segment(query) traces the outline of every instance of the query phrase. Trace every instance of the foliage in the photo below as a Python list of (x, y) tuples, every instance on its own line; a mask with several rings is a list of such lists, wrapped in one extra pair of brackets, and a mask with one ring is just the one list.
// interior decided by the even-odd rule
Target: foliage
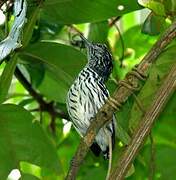
[[(116, 86), (115, 80), (123, 79), (126, 73), (130, 71), (132, 67), (140, 62), (143, 56), (147, 53), (158, 37), (171, 23), (175, 17), (176, 11), (176, 2), (172, 0), (139, 0), (138, 2), (134, 0), (113, 0), (109, 1), (105, 0), (99, 0), (95, 1), (87, 0), (76, 0), (72, 1), (68, 0), (52, 0), (38, 1), (28, 0), (27, 22), (25, 25), (22, 40), (23, 46), (16, 51), (10, 54), (0, 65), (0, 143), (0, 179), (7, 179), (8, 175), (12, 169), (19, 169), (21, 173), (21, 179), (47, 179), (56, 180), (64, 179), (68, 169), (70, 160), (71, 160), (78, 145), (80, 137), (71, 126), (66, 109), (65, 100), (68, 89), (81, 69), (86, 65), (86, 52), (73, 44), (70, 27), (71, 24), (87, 35), (88, 39), (94, 42), (106, 43), (112, 53), (114, 68), (111, 77), (107, 83), (107, 86), (111, 94), (115, 90)], [(171, 98), (166, 107), (158, 118), (150, 136), (139, 153), (128, 175), (127, 179), (132, 180), (146, 179), (150, 177), (153, 179), (166, 179), (171, 180), (175, 178), (176, 164), (175, 165), (176, 139), (175, 131), (176, 129), (176, 93)], [(151, 69), (148, 78), (140, 92), (136, 95), (145, 110), (150, 106), (154, 96), (175, 61), (175, 57), (176, 47), (174, 41), (161, 55)], [(136, 102), (132, 96), (123, 106), (120, 112), (116, 113), (118, 124), (119, 124), (115, 149), (113, 153), (113, 165), (119, 157), (124, 146), (123, 145), (128, 143), (127, 137), (133, 133), (143, 115)], [(96, 158), (90, 151), (82, 166), (78, 175), (78, 179), (104, 179), (107, 172), (108, 162), (104, 160), (102, 156)], [(13, 23), (12, 8), (8, 8), (6, 14), (6, 22), (0, 26), (0, 40), (3, 40)], [(116, 18), (113, 17), (118, 17), (119, 30), (115, 25), (110, 23)], [(21, 78), (17, 72), (17, 68), (22, 76)], [(143, 15), (148, 8), (147, 15)], [(140, 22), (137, 20), (141, 18)]]

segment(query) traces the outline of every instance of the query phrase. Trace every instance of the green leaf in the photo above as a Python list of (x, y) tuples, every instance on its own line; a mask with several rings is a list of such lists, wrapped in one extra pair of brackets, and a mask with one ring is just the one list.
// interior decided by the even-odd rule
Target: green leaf
[(52, 68), (56, 68), (59, 71), (60, 75), (66, 75), (68, 79), (73, 80), (76, 76), (82, 67), (83, 67), (87, 60), (85, 55), (76, 49), (70, 46), (53, 42), (41, 42), (27, 47), (21, 54), (27, 57), (32, 58), (37, 62), (41, 62), (45, 64)]
[[(132, 67), (140, 62), (141, 59), (145, 54), (151, 47), (154, 43), (156, 39), (156, 37), (151, 37), (145, 34), (141, 33), (141, 28), (139, 25), (135, 26), (134, 26), (122, 34), (124, 46), (124, 57), (123, 61), (124, 67), (120, 69), (118, 65), (114, 66), (114, 73), (116, 73), (120, 78), (124, 78), (125, 74), (130, 71)], [(122, 40), (118, 39), (115, 45), (114, 52), (114, 57), (121, 57), (121, 55), (123, 51), (121, 41)], [(117, 64), (117, 63), (118, 62), (114, 63)]]
[(142, 27), (142, 33), (148, 34), (153, 36), (156, 35), (160, 34), (165, 28), (166, 27), (165, 18), (160, 16), (156, 16), (156, 15), (152, 13), (150, 14), (149, 14)]
[(24, 99), (17, 105), (22, 106), (23, 106), (23, 107), (33, 102), (35, 100), (32, 98), (26, 98), (28, 99)]
[(130, 141), (130, 137), (126, 131), (122, 128), (123, 127), (119, 125), (121, 124), (117, 122), (116, 129), (117, 132), (116, 135), (121, 142), (126, 145), (128, 145)]
[(128, 130), (130, 115), (130, 112), (134, 102), (133, 102), (132, 98), (129, 98), (127, 102), (126, 100), (126, 103), (122, 106), (120, 111), (116, 112), (117, 118), (117, 119), (118, 122), (127, 133)]
[(17, 60), (17, 55), (15, 55), (7, 62), (2, 74), (1, 73), (0, 82), (0, 103), (4, 102), (6, 99), (6, 97), (8, 93), (9, 88), (11, 83), (15, 68), (16, 68)]
[(24, 174), (24, 172), (21, 176), (20, 180), (38, 180), (40, 179), (36, 177), (28, 174)]
[(62, 156), (62, 162), (65, 162), (61, 165), (63, 165), (64, 172), (67, 172), (70, 165), (70, 161), (72, 158), (74, 154), (75, 153), (80, 141), (80, 137), (78, 133), (76, 132), (75, 128), (72, 128), (69, 134), (69, 136), (68, 136), (63, 140), (59, 142), (58, 154), (59, 154), (61, 158)]
[(33, 63), (29, 63), (25, 65), (26, 68), (30, 76), (30, 79), (32, 84), (34, 88), (36, 88), (40, 85), (44, 78), (45, 70), (45, 68), (43, 64), (42, 63), (38, 63), (37, 62)]
[(87, 157), (85, 162), (82, 166), (82, 167), (79, 172), (78, 177), (80, 179), (89, 180), (93, 178), (91, 177), (97, 177), (93, 179), (101, 179), (101, 180), (105, 179), (107, 172), (108, 165), (108, 161), (105, 161), (102, 156), (100, 157), (96, 157), (90, 152)]
[[(62, 76), (58, 76), (58, 75), (53, 73), (49, 71), (46, 71), (45, 74), (45, 76), (42, 82), (38, 88), (40, 92), (50, 100), (61, 103), (65, 103), (66, 95), (71, 84), (70, 85), (66, 84), (66, 82), (65, 81), (61, 81)], [(57, 71), (57, 70), (58, 69), (54, 70)]]
[(56, 173), (60, 173), (61, 167), (54, 145), (52, 143), (41, 127), (37, 121), (33, 122), (34, 118), (29, 112), (19, 106), (8, 104), (0, 105), (0, 163), (0, 177), (3, 179), (7, 178), (7, 176), (12, 169), (19, 168), (20, 161), (25, 161), (51, 170)]
[(30, 62), (30, 58), (32, 58), (32, 62), (37, 62), (43, 63), (46, 68), (46, 72), (43, 80), (39, 87), (40, 91), (45, 95), (51, 99), (62, 103), (65, 102), (65, 97), (68, 90), (68, 89), (86, 62), (86, 57), (84, 54), (70, 46), (65, 45), (53, 42), (43, 42), (32, 45), (24, 50), (21, 54), (21, 59), (25, 60), (25, 62)]
[(176, 13), (176, 1), (174, 0), (164, 0), (163, 3), (165, 7), (166, 14), (174, 18)]
[(165, 16), (166, 15), (165, 12), (165, 8), (163, 2), (162, 4), (162, 0), (161, 2), (153, 0), (138, 0), (138, 3), (141, 5), (150, 9), (156, 14), (161, 16)]
[(27, 162), (20, 162), (20, 169), (23, 173), (32, 175), (40, 179), (42, 178), (42, 170), (44, 170), (40, 168), (40, 167)]
[[(171, 68), (175, 61), (175, 56), (176, 46), (172, 46), (166, 49), (160, 56), (156, 62), (152, 67), (149, 73), (149, 76), (145, 84), (141, 90), (137, 97), (139, 101), (140, 101), (143, 108), (143, 109), (147, 109), (153, 100), (155, 93), (156, 95), (157, 90), (160, 86), (165, 77), (169, 72), (170, 68)], [(135, 129), (135, 128), (139, 122), (142, 116), (142, 112), (141, 111), (136, 103), (134, 103), (134, 104), (131, 111), (131, 117), (129, 123), (130, 130), (131, 129)]]
[[(169, 180), (173, 180), (173, 178), (175, 175), (176, 167), (175, 163), (176, 159), (174, 153), (175, 155), (176, 150), (175, 148), (163, 145), (159, 145), (155, 144), (155, 153), (153, 161), (155, 167), (154, 172), (154, 179), (160, 179), (165, 180), (165, 179)], [(151, 148), (148, 144), (147, 146), (145, 146), (143, 153), (142, 152), (144, 158), (147, 163), (147, 167), (146, 168), (148, 171), (147, 175), (148, 174), (150, 174), (150, 161), (149, 157), (150, 159), (149, 153), (151, 156)]]
[[(141, 8), (138, 4), (136, 0), (125, 1), (123, 0), (110, 0), (112, 1), (106, 0), (98, 0), (94, 1), (90, 0), (83, 0), (85, 1), (79, 0), (46, 0), (43, 7), (43, 18), (45, 18), (49, 20), (47, 21), (53, 20), (57, 21), (61, 24), (75, 24), (89, 22), (93, 22), (102, 21), (115, 16), (120, 16), (131, 11), (134, 11)], [(123, 7), (122, 10), (118, 10), (121, 9), (118, 7)]]
[(157, 143), (158, 144), (163, 144), (168, 146), (175, 147), (176, 149), (176, 140), (175, 142), (176, 136), (176, 132), (175, 134), (176, 127), (176, 123), (175, 119), (176, 115), (176, 105), (175, 107), (176, 101), (176, 91), (173, 96), (172, 96), (167, 104), (166, 108), (163, 111), (160, 115), (157, 123), (153, 130), (154, 134), (155, 140)]
[(56, 39), (56, 36), (58, 39), (58, 36), (57, 36), (62, 29), (63, 27), (64, 26), (57, 23), (59, 22), (55, 22), (47, 21), (47, 19), (42, 19), (42, 16), (38, 21), (38, 22), (33, 31), (33, 35), (31, 40), (30, 41), (31, 43), (35, 43), (40, 41), (43, 40), (47, 40)]
[[(152, 179), (171, 179), (174, 177), (175, 173), (176, 166), (175, 165), (175, 156), (173, 155), (176, 150), (176, 132), (175, 134), (176, 127), (176, 123), (175, 119), (176, 115), (176, 105), (175, 107), (176, 99), (176, 93), (174, 93), (174, 94), (171, 98), (167, 104), (167, 106), (163, 111), (158, 118), (159, 118), (155, 123), (154, 127), (152, 128), (153, 144), (153, 157), (152, 162), (154, 165), (154, 178)], [(151, 161), (151, 145), (148, 141), (142, 150), (140, 156), (143, 157), (143, 160), (146, 164), (142, 166), (140, 162), (136, 160), (135, 167), (136, 170), (134, 176), (129, 180), (134, 179), (142, 179), (150, 174), (150, 169), (149, 169)]]
[[(176, 171), (176, 167), (175, 163), (176, 159), (174, 153), (175, 155), (176, 149), (174, 148), (173, 148), (166, 146), (157, 146), (156, 149), (156, 171), (162, 178), (163, 179), (172, 180), (174, 175)], [(155, 176), (157, 176), (157, 173), (156, 174)]]
[[(124, 43), (125, 49), (131, 49), (132, 52), (133, 50), (134, 56), (133, 54), (133, 59), (138, 59), (143, 56), (146, 52), (154, 43), (156, 39), (155, 37), (150, 37), (146, 35), (141, 33), (141, 28), (138, 24), (138, 26), (134, 26), (122, 34)], [(121, 53), (119, 49), (121, 47), (121, 43), (119, 38), (118, 40), (115, 47), (115, 52), (118, 56)]]
[[(35, 2), (31, 0), (27, 0), (30, 2), (28, 2), (29, 6), (28, 4), (27, 18), (27, 22), (25, 26), (23, 31), (24, 33), (23, 32), (23, 37), (22, 42), (23, 48), (27, 46), (29, 43), (31, 39), (35, 25), (37, 20), (39, 16), (40, 11), (41, 9), (40, 10), (40, 6), (39, 4), (43, 3), (41, 2), (43, 1), (39, 1), (37, 5), (37, 3), (36, 1), (36, 4), (33, 4)], [(31, 3), (31, 7), (30, 5)]]
[(104, 43), (108, 42), (107, 41), (108, 31), (109, 30), (108, 23), (107, 21), (103, 21), (101, 22), (95, 23), (91, 23), (89, 29), (88, 39), (93, 42)]

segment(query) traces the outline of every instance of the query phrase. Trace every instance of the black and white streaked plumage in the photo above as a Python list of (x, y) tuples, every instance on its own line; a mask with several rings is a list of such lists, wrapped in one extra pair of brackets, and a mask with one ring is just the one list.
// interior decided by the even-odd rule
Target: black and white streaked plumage
[[(112, 68), (112, 58), (105, 45), (100, 44), (96, 43), (90, 43), (88, 40), (81, 36), (85, 44), (87, 51), (88, 62), (84, 68), (79, 74), (77, 78), (70, 88), (67, 97), (67, 108), (69, 115), (73, 122), (74, 127), (81, 136), (84, 136), (90, 124), (90, 121), (104, 104), (106, 100), (109, 96), (109, 93), (104, 83), (108, 78), (111, 72)], [(115, 119), (113, 116), (113, 121), (107, 126), (100, 129), (91, 148), (95, 155), (99, 155), (102, 150), (105, 158), (108, 159), (109, 145), (109, 137), (111, 137), (112, 147), (114, 146), (115, 140)]]

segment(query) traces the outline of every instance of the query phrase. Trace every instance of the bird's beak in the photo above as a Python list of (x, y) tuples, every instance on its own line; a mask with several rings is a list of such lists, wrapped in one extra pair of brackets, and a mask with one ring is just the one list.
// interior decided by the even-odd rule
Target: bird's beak
[(81, 33), (80, 36), (81, 38), (85, 44), (86, 48), (90, 47), (91, 46), (91, 42), (89, 42)]
[(80, 36), (81, 38), (85, 44), (86, 50), (87, 48), (87, 52), (88, 62), (91, 58), (91, 55), (92, 43), (87, 40), (81, 33)]

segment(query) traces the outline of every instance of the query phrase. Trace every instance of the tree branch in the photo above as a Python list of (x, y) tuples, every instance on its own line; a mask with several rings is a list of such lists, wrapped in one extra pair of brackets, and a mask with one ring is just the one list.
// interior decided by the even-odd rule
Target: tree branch
[(110, 176), (110, 180), (123, 180), (125, 176), (125, 175), (136, 156), (140, 148), (143, 144), (144, 143), (146, 138), (149, 134), (156, 119), (159, 115), (169, 99), (175, 90), (176, 86), (176, 63), (166, 78), (164, 82), (158, 91), (151, 106), (150, 106), (148, 110), (144, 115), (139, 126), (133, 136), (130, 143), (127, 147), (124, 153), (121, 157), (116, 166), (112, 172)]
[(38, 92), (34, 90), (32, 86), (26, 79), (21, 72), (17, 66), (15, 70), (15, 75), (16, 77), (19, 81), (29, 93), (39, 104), (40, 105), (40, 109), (41, 111), (45, 111), (49, 113), (52, 116), (50, 117), (55, 117), (55, 116), (66, 119), (69, 119), (68, 114), (64, 112), (63, 112), (56, 107), (55, 107), (53, 102), (47, 102), (43, 99), (42, 95), (38, 93)]
[(166, 31), (161, 37), (153, 46), (137, 67), (136, 70), (131, 72), (127, 74), (124, 81), (120, 83), (120, 85), (115, 91), (112, 97), (115, 102), (115, 106), (108, 102), (110, 102), (111, 101), (107, 101), (107, 102), (99, 111), (93, 119), (89, 127), (85, 136), (81, 141), (74, 156), (69, 170), (66, 178), (67, 180), (71, 180), (75, 179), (75, 178), (80, 166), (88, 151), (90, 146), (91, 146), (97, 133), (101, 127), (112, 120), (112, 118), (113, 114), (116, 109), (113, 107), (118, 107), (126, 101), (130, 95), (131, 95), (136, 91), (140, 81), (139, 76), (141, 80), (144, 73), (145, 75), (149, 69), (150, 66), (156, 59), (161, 53), (164, 49), (176, 36), (176, 22), (174, 22)]

